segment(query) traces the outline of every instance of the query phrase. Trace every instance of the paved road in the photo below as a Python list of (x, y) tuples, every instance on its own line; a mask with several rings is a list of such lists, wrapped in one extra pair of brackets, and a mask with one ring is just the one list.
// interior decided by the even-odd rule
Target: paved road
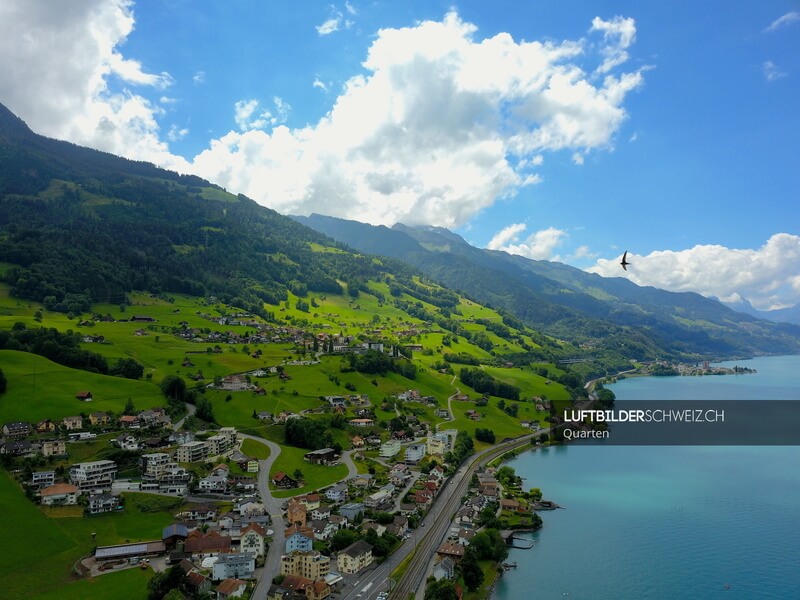
[(183, 425), (187, 417), (196, 414), (196, 406), (192, 404), (188, 403), (184, 403), (187, 410), (187, 414), (173, 425), (173, 430), (178, 431)]
[(341, 461), (348, 467), (348, 473), (345, 479), (349, 479), (356, 476), (358, 472), (357, 468), (352, 458), (352, 454), (356, 451), (354, 450), (349, 450), (342, 453), (341, 457)]
[(533, 436), (529, 434), (513, 441), (488, 448), (471, 458), (469, 463), (461, 467), (446, 483), (429, 512), (409, 539), (381, 565), (363, 575), (356, 586), (342, 594), (339, 600), (370, 600), (375, 598), (379, 592), (388, 590), (390, 574), (414, 551), (414, 555), (404, 575), (391, 592), (390, 598), (404, 600), (420, 588), (424, 589), (425, 573), (433, 561), (435, 550), (448, 532), (453, 518), (461, 504), (461, 500), (466, 493), (473, 473), (479, 468), (510, 449), (528, 444)]
[(263, 438), (241, 433), (237, 434), (243, 438), (249, 438), (267, 445), (270, 449), (270, 454), (267, 459), (259, 461), (259, 471), (257, 481), (260, 494), (271, 521), (270, 527), (273, 531), (272, 541), (269, 546), (264, 567), (251, 597), (254, 600), (262, 600), (266, 597), (273, 578), (279, 573), (281, 557), (284, 550), (284, 533), (285, 529), (281, 505), (286, 500), (274, 498), (269, 489), (269, 476), (272, 466), (282, 450), (279, 445)]

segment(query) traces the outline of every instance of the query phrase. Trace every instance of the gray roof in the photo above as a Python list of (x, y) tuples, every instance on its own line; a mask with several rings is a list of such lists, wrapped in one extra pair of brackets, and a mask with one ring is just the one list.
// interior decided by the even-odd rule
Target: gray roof
[(371, 552), (373, 546), (367, 542), (363, 540), (359, 540), (346, 548), (339, 553), (342, 554), (346, 554), (351, 557), (355, 558), (362, 554), (367, 552)]

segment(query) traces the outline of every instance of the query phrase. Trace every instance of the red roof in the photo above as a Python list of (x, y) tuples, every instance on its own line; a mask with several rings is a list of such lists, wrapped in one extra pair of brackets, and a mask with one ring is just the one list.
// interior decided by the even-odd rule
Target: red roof
[(241, 586), (245, 585), (246, 587), (247, 582), (242, 580), (236, 579), (225, 579), (218, 585), (217, 590), (220, 594), (229, 595), (239, 590)]
[(72, 493), (78, 493), (79, 489), (75, 486), (70, 484), (63, 483), (59, 483), (45, 488), (41, 491), (41, 496), (51, 496), (67, 494)]

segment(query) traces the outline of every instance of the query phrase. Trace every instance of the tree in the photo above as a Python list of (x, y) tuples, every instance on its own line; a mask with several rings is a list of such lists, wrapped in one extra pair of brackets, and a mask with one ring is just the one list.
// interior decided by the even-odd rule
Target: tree
[(196, 416), (200, 419), (209, 423), (213, 423), (216, 421), (213, 410), (213, 406), (210, 400), (204, 397), (197, 398), (196, 407)]
[(161, 389), (163, 394), (167, 397), (182, 401), (185, 399), (186, 391), (186, 383), (181, 377), (174, 375), (167, 375), (161, 383)]
[(458, 597), (455, 589), (455, 585), (452, 581), (445, 579), (440, 579), (442, 580), (432, 582), (426, 586), (424, 600), (457, 600)]
[(134, 403), (131, 398), (128, 398), (124, 408), (123, 411), (123, 415), (132, 415), (136, 414), (136, 409)]
[(130, 379), (140, 379), (144, 373), (144, 367), (134, 359), (128, 358), (123, 358), (118, 360), (114, 366), (109, 370), (108, 374)]
[(293, 473), (293, 478), (298, 481), (303, 480), (303, 475), (302, 471), (298, 468), (296, 468)]
[(7, 380), (1, 368), (0, 370), (0, 394), (4, 393), (7, 389)]
[(470, 546), (465, 550), (464, 555), (459, 565), (463, 578), (468, 590), (473, 591), (477, 590), (483, 582), (484, 578), (484, 574), (480, 566), (475, 552)]
[(150, 580), (147, 585), (148, 593), (148, 600), (164, 600), (171, 591), (175, 590), (188, 593), (188, 584), (185, 572), (177, 565), (161, 573), (156, 573)]
[(331, 551), (334, 552), (341, 550), (358, 541), (359, 537), (355, 531), (348, 529), (343, 529), (336, 532), (331, 538), (329, 546)]

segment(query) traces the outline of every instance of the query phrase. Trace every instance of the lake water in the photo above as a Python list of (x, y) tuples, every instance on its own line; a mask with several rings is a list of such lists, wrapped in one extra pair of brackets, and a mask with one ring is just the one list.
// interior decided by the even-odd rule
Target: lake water
[[(508, 463), (525, 479), (525, 488), (541, 487), (545, 498), (553, 500), (567, 509), (541, 513), (545, 526), (536, 533), (523, 534), (536, 542), (532, 550), (512, 550), (509, 560), (520, 566), (500, 577), (492, 600), (556, 599), (560, 600), (695, 599), (800, 599), (800, 447), (622, 446), (584, 446), (572, 444), (525, 453)], [(635, 378), (611, 386), (619, 399), (800, 399), (800, 356), (760, 358), (732, 363), (757, 369), (757, 374), (739, 376)]]

